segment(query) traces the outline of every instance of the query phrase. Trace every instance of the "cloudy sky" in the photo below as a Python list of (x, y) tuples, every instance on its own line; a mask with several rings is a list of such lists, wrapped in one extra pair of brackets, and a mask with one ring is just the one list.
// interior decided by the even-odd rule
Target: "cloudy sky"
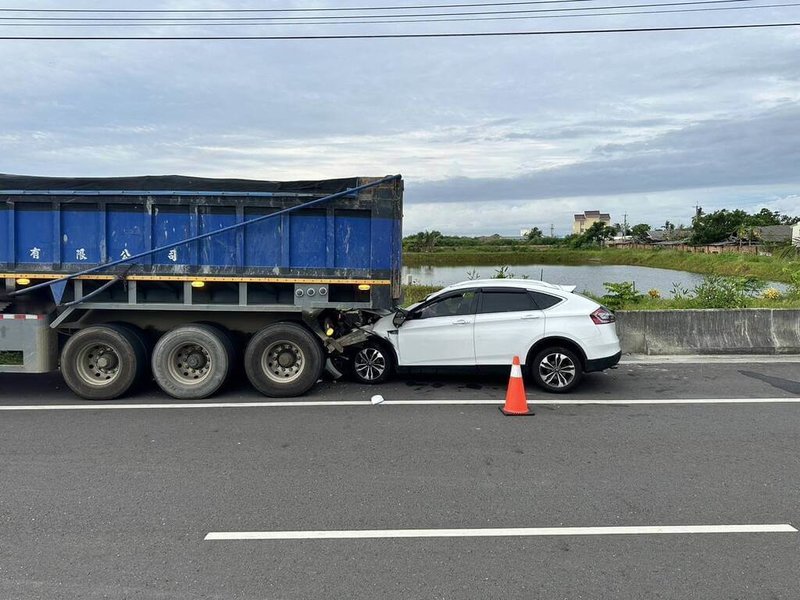
[[(528, 226), (568, 233), (572, 213), (595, 209), (610, 212), (614, 221), (689, 224), (696, 204), (709, 211), (718, 208), (771, 209), (800, 215), (800, 27), (765, 29), (480, 38), (268, 41), (0, 41), (0, 172), (37, 175), (88, 176), (174, 174), (283, 180), (402, 173), (406, 181), (405, 231), (409, 234), (429, 227), (456, 234), (515, 234)], [(140, 27), (45, 29), (0, 19), (0, 35), (254, 35), (557, 30), (750, 23), (800, 22), (800, 9), (787, 0), (736, 0), (714, 4), (714, 11), (647, 15), (581, 16), (492, 21), (389, 24)], [(27, 8), (210, 9), (413, 6), (435, 2), (293, 0), (251, 1), (53, 0), (23, 3)], [(685, 0), (578, 0), (570, 3), (549, 1), (460, 11), (521, 10), (610, 6), (681, 2)], [(100, 15), (0, 12), (1, 17)]]

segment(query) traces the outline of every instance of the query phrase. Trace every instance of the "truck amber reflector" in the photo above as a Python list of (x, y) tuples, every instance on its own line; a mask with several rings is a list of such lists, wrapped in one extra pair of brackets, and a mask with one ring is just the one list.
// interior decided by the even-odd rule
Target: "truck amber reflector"
[(368, 291), (371, 289), (371, 285), (367, 284), (360, 284), (357, 288), (361, 291)]
[(203, 281), (196, 280), (191, 282), (191, 286), (194, 288), (202, 288), (205, 286), (205, 282)]
[(19, 278), (17, 279), (16, 280), (16, 284), (22, 286), (26, 286), (30, 284), (31, 283), (30, 279), (26, 278)]

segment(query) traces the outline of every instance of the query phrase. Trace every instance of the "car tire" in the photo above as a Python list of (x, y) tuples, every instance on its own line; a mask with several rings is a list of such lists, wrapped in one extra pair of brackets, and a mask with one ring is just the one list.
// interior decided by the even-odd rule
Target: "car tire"
[(392, 376), (395, 365), (395, 361), (392, 352), (382, 344), (373, 342), (368, 342), (355, 350), (352, 356), (351, 367), (351, 375), (356, 382), (373, 385), (384, 383)]
[(551, 393), (566, 393), (572, 390), (581, 381), (583, 374), (582, 362), (575, 352), (567, 348), (554, 346), (542, 350), (536, 354), (529, 367), (530, 373), (536, 384), (545, 391)]
[(89, 400), (112, 400), (123, 396), (139, 382), (146, 371), (146, 349), (139, 339), (126, 327), (111, 324), (87, 327), (72, 335), (66, 343), (61, 354), (60, 364), (62, 376), (68, 387), (79, 397)]
[(324, 355), (320, 342), (303, 326), (285, 322), (267, 326), (252, 337), (246, 348), (244, 362), (246, 372), (249, 380), (254, 387), (265, 396), (278, 398), (299, 396), (304, 394), (314, 386), (321, 376), (325, 363)]
[(203, 324), (192, 324), (178, 327), (164, 334), (157, 343), (154, 349), (152, 359), (152, 369), (155, 380), (163, 391), (176, 399), (195, 400), (207, 398), (217, 392), (227, 380), (234, 357), (234, 349), (227, 335), (218, 328)]

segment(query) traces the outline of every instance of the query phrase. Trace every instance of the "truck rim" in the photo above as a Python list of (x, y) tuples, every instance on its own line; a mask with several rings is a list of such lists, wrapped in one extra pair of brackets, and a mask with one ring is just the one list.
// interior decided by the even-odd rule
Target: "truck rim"
[(302, 375), (306, 363), (305, 356), (301, 348), (292, 342), (284, 341), (272, 343), (263, 354), (261, 362), (264, 373), (273, 381), (279, 383), (289, 383), (294, 381)]
[(168, 358), (169, 372), (174, 379), (185, 385), (199, 384), (209, 376), (214, 366), (209, 351), (204, 347), (198, 344), (183, 344), (173, 349)]
[(563, 388), (570, 384), (575, 377), (576, 371), (576, 367), (573, 361), (566, 355), (559, 352), (554, 352), (544, 356), (540, 362), (539, 367), (539, 374), (542, 380), (549, 386), (555, 388)]
[(120, 374), (120, 360), (116, 351), (110, 345), (93, 343), (95, 344), (87, 344), (78, 354), (76, 368), (77, 373), (84, 382), (93, 386), (106, 386), (112, 384)]
[(374, 348), (363, 348), (356, 354), (354, 362), (354, 367), (358, 375), (365, 381), (373, 381), (381, 377), (386, 369), (386, 360), (382, 353)]

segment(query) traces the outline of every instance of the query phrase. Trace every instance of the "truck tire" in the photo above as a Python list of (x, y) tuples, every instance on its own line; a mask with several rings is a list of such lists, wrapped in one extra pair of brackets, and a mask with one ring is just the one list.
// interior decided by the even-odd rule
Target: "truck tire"
[(71, 336), (65, 345), (61, 354), (61, 372), (67, 386), (77, 395), (88, 400), (111, 400), (123, 396), (141, 379), (147, 367), (145, 347), (135, 335), (125, 327), (111, 324), (88, 327), (81, 330)]
[(152, 371), (156, 382), (163, 391), (174, 398), (191, 400), (207, 398), (217, 392), (227, 380), (234, 358), (234, 349), (227, 334), (214, 326), (203, 324), (191, 324), (177, 327), (166, 333), (160, 338), (154, 349), (152, 359)]
[(549, 393), (566, 393), (572, 390), (582, 378), (583, 370), (580, 358), (570, 349), (555, 346), (544, 349), (536, 354), (529, 368), (531, 375), (538, 386)]
[(382, 384), (390, 378), (394, 369), (394, 358), (392, 352), (383, 344), (376, 342), (369, 342), (353, 351), (351, 367), (351, 376), (360, 383), (369, 384)]
[(138, 370), (136, 378), (129, 391), (140, 390), (146, 382), (152, 382), (152, 374), (150, 370), (150, 364), (153, 346), (143, 331), (137, 326), (126, 323), (115, 322), (110, 324), (124, 332), (133, 343), (138, 345), (138, 351), (143, 359), (138, 361)]
[(243, 374), (242, 355), (242, 349), (243, 345), (230, 330), (220, 325), (210, 322), (201, 321), (196, 324), (210, 327), (217, 332), (228, 350), (229, 356), (229, 366), (226, 384), (230, 382), (242, 379)]
[(257, 390), (268, 397), (290, 397), (302, 395), (312, 388), (321, 375), (324, 367), (324, 356), (321, 345), (314, 335), (300, 325), (285, 322), (271, 325), (261, 330), (252, 337), (246, 348), (244, 363), (248, 379)]

